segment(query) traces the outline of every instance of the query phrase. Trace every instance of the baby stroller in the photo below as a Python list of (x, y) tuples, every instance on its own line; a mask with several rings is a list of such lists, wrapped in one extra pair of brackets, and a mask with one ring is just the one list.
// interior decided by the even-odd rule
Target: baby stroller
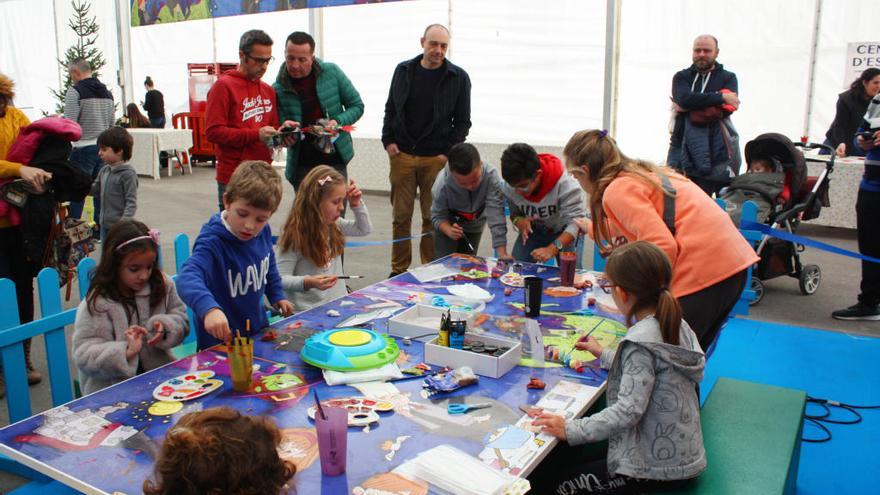
[[(775, 198), (769, 198), (771, 206), (763, 222), (774, 228), (794, 233), (801, 222), (818, 218), (822, 207), (830, 205), (828, 192), (831, 172), (834, 166), (834, 150), (825, 145), (813, 143), (795, 143), (779, 133), (766, 133), (745, 144), (745, 156), (747, 164), (759, 159), (773, 164), (782, 170), (784, 177), (781, 193)], [(764, 235), (755, 250), (761, 259), (752, 271), (751, 286), (756, 296), (750, 305), (759, 303), (764, 295), (764, 281), (785, 275), (798, 279), (801, 292), (805, 295), (811, 295), (816, 292), (821, 282), (821, 268), (815, 264), (801, 265), (800, 254), (806, 246)], [(807, 161), (825, 161), (822, 159), (805, 157), (799, 148), (806, 150), (824, 148), (830, 152), (830, 157), (819, 176), (807, 176)]]

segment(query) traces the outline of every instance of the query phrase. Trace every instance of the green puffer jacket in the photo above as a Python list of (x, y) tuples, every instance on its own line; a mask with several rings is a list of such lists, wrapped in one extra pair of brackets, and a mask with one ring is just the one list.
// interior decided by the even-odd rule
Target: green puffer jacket
[[(354, 124), (363, 115), (364, 105), (358, 92), (344, 73), (337, 65), (315, 58), (312, 70), (316, 72), (316, 90), (323, 113), (326, 118), (335, 120), (341, 126)], [(298, 94), (291, 88), (290, 78), (283, 63), (273, 86), (277, 95), (279, 123), (288, 120), (301, 122), (303, 117), (302, 106)], [(344, 163), (348, 165), (354, 154), (351, 134), (342, 131), (334, 144), (337, 152)], [(292, 182), (297, 165), (300, 142), (288, 149), (287, 161), (285, 174), (288, 181)]]

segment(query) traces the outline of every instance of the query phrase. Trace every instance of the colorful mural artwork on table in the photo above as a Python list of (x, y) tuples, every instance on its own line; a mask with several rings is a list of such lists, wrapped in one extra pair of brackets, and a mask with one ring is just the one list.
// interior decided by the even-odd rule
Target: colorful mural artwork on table
[[(274, 324), (271, 330), (254, 335), (253, 384), (248, 392), (233, 392), (226, 348), (217, 346), (9, 426), (0, 429), (0, 452), (18, 460), (27, 458), (56, 478), (72, 478), (106, 493), (137, 493), (150, 472), (165, 434), (185, 413), (226, 405), (249, 415), (270, 415), (282, 431), (281, 455), (298, 466), (293, 484), (298, 493), (428, 493), (428, 485), (393, 473), (394, 468), (421, 452), (440, 445), (450, 445), (516, 475), (531, 469), (553, 443), (530, 426), (531, 420), (518, 410), (522, 405), (544, 407), (570, 417), (586, 408), (607, 376), (588, 354), (572, 350), (577, 339), (589, 334), (612, 348), (626, 332), (608, 294), (583, 288), (582, 293), (571, 297), (544, 296), (542, 315), (538, 318), (545, 341), (545, 367), (517, 366), (499, 379), (480, 377), (477, 383), (426, 398), (423, 394), (423, 376), (391, 382), (329, 387), (323, 380), (322, 371), (301, 360), (300, 353), (309, 338), (327, 331), (361, 330), (387, 337), (387, 318), (419, 302), (475, 312), (470, 331), (520, 341), (524, 321), (522, 289), (502, 284), (500, 276), (508, 272), (492, 260), (454, 255), (434, 262), (448, 269), (449, 277), (423, 284), (409, 273), (381, 282)], [(308, 397), (315, 388), (323, 403), (343, 403), (370, 421), (351, 426), (348, 433), (348, 462), (345, 476), (333, 487), (321, 476), (313, 421), (308, 413), (313, 401)], [(393, 339), (400, 353), (392, 359), (403, 369), (439, 370), (443, 363), (425, 363), (424, 344), (417, 340)], [(487, 304), (457, 299), (449, 294), (448, 286), (469, 283), (475, 285), (495, 296)], [(522, 275), (543, 277), (547, 288), (559, 284), (550, 280), (559, 275), (556, 268), (522, 264)], [(490, 406), (463, 414), (448, 414), (449, 404), (486, 404)], [(491, 276), (456, 280), (458, 273), (487, 274)], [(546, 384), (544, 390), (526, 388), (533, 378)]]
[(382, 3), (401, 0), (131, 0), (131, 26), (142, 26), (203, 19), (301, 9), (345, 6), (374, 3)]

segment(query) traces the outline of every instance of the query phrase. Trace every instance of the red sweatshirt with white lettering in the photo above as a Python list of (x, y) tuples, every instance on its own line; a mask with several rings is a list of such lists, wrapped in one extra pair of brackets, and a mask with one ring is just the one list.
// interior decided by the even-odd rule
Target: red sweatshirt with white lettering
[(274, 89), (260, 80), (249, 80), (237, 70), (230, 70), (223, 74), (211, 88), (207, 97), (206, 124), (206, 137), (214, 146), (217, 159), (216, 176), (217, 181), (223, 184), (227, 184), (236, 167), (244, 160), (263, 160), (271, 163), (272, 154), (270, 149), (259, 137), (259, 128), (266, 126), (278, 127), (276, 96)]

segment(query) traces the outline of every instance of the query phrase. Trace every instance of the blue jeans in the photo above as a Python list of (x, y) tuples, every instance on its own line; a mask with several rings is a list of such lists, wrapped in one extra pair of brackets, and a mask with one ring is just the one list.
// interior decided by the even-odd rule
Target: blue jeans
[(217, 181), (218, 203), (218, 207), (220, 212), (224, 211), (225, 207), (223, 201), (223, 196), (225, 192), (226, 188), (226, 184), (223, 184)]
[[(542, 224), (532, 223), (532, 232), (528, 237), (527, 243), (523, 244), (521, 234), (518, 235), (511, 254), (516, 261), (537, 262), (531, 257), (531, 252), (535, 249), (545, 247), (552, 244), (553, 242), (562, 232), (553, 232), (549, 230)], [(583, 242), (578, 249), (576, 267), (579, 269), (583, 267)], [(565, 250), (573, 249), (573, 245), (568, 245)]]
[[(73, 148), (71, 153), (70, 160), (89, 175), (93, 182), (97, 176), (98, 173), (104, 165), (99, 157), (97, 145), (89, 145), (87, 146)], [(82, 214), (84, 201), (70, 202), (69, 212), (69, 216), (76, 218), (80, 218)], [(94, 210), (94, 214), (93, 219), (96, 223), (100, 223), (100, 200), (97, 196), (93, 198)]]
[(164, 128), (166, 123), (166, 117), (164, 116), (159, 116), (161, 117), (157, 117), (149, 118), (151, 128)]

